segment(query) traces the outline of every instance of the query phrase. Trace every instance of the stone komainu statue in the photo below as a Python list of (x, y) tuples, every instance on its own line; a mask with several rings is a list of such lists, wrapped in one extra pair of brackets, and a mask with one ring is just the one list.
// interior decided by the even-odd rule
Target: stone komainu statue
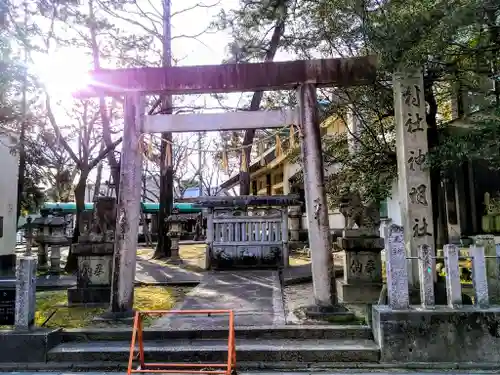
[(109, 197), (99, 197), (95, 205), (93, 216), (93, 229), (94, 233), (105, 234), (108, 230), (114, 231), (116, 224), (116, 202), (115, 198)]
[(359, 192), (350, 192), (342, 195), (339, 207), (340, 212), (342, 213), (345, 219), (345, 229), (348, 230), (353, 229), (355, 223), (359, 229), (371, 232), (375, 235), (378, 235), (380, 224), (380, 214), (378, 205), (374, 203), (369, 203), (368, 205), (364, 205)]

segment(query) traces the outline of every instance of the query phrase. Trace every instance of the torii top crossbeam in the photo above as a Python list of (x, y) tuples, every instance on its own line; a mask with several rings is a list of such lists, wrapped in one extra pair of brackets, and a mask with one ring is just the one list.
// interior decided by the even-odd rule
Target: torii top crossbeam
[(376, 72), (376, 57), (372, 56), (361, 57), (308, 60), (301, 60), (281, 62), (250, 63), (196, 66), (172, 67), (161, 68), (151, 67), (120, 69), (104, 69), (90, 72), (90, 83), (85, 89), (74, 94), (78, 98), (85, 98), (104, 95), (112, 95), (129, 93), (154, 94), (166, 93), (177, 94), (184, 94), (255, 91), (262, 90), (277, 90), (292, 89), (303, 83), (313, 83), (317, 86), (348, 86), (368, 84), (374, 81)]

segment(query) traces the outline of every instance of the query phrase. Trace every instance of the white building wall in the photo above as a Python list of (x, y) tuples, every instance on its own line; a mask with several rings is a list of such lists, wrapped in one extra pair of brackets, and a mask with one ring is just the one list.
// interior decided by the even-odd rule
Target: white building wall
[(12, 155), (10, 151), (15, 145), (10, 137), (3, 134), (0, 137), (0, 169), (2, 173), (0, 180), (0, 216), (3, 222), (3, 234), (0, 238), (0, 256), (13, 254), (15, 252), (17, 227), (16, 218), (17, 192), (18, 168), (19, 159), (18, 154)]

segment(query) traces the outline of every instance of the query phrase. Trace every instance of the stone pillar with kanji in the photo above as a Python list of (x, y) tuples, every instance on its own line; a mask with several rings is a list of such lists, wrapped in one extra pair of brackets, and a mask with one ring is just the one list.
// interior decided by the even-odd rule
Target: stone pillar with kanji
[[(427, 245), (431, 247), (431, 256), (435, 256), (430, 178), (429, 171), (426, 164), (428, 151), (427, 124), (425, 119), (426, 111), (423, 84), (423, 76), (421, 71), (416, 70), (412, 72), (395, 73), (393, 82), (396, 128), (396, 142), (399, 194), (402, 222), (404, 229), (404, 233), (407, 256), (418, 257), (418, 250), (419, 246)], [(418, 261), (409, 261), (408, 265), (409, 281), (412, 288), (418, 288), (419, 283), (418, 276)]]

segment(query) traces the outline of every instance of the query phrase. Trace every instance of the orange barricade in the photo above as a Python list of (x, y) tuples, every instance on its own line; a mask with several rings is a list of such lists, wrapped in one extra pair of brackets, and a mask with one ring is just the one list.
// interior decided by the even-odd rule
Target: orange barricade
[[(127, 375), (138, 373), (172, 373), (205, 374), (214, 374), (235, 375), (236, 357), (234, 322), (234, 314), (232, 310), (153, 310), (151, 311), (138, 311), (135, 313)], [(228, 344), (228, 356), (227, 363), (145, 363), (142, 316), (166, 315), (167, 314), (192, 315), (228, 315), (229, 319)], [(134, 359), (139, 359), (139, 365), (137, 369), (132, 369)], [(135, 355), (136, 340), (138, 343), (138, 354)], [(208, 370), (205, 368), (219, 368), (222, 370)]]

